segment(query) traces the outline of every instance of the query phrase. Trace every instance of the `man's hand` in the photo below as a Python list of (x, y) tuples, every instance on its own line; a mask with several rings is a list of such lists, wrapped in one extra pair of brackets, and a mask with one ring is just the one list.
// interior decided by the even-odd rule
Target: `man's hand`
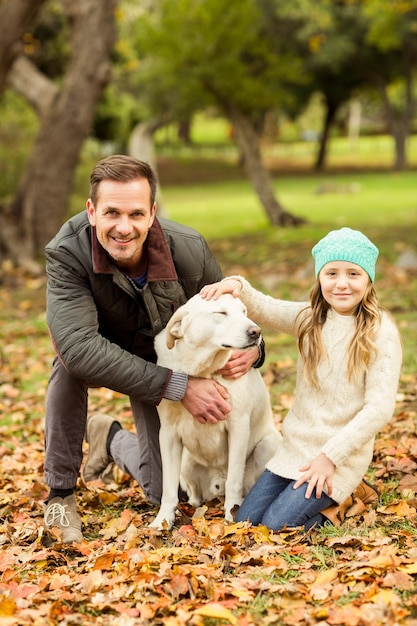
[(184, 396), (181, 401), (184, 406), (190, 414), (203, 424), (208, 422), (213, 423), (226, 419), (232, 409), (231, 405), (227, 402), (229, 395), (226, 389), (216, 381), (212, 379), (197, 378), (189, 377), (186, 391)]
[(259, 358), (259, 349), (256, 345), (254, 348), (244, 351), (234, 351), (229, 360), (222, 369), (219, 370), (215, 373), (229, 379), (236, 379), (246, 374), (250, 370), (252, 366)]
[(293, 489), (296, 489), (304, 483), (307, 482), (309, 483), (305, 496), (307, 499), (311, 497), (314, 488), (316, 488), (316, 497), (320, 498), (323, 492), (323, 488), (326, 483), (327, 487), (327, 493), (330, 497), (332, 494), (332, 480), (336, 465), (323, 453), (321, 453), (310, 463), (299, 469), (303, 474), (295, 484)]

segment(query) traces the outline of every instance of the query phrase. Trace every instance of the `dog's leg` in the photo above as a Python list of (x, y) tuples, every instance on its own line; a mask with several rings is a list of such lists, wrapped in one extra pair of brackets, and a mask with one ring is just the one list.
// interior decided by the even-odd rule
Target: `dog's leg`
[(194, 507), (200, 506), (203, 500), (202, 491), (202, 483), (207, 472), (207, 468), (205, 468), (196, 462), (190, 453), (188, 449), (184, 447), (182, 455), (181, 472), (181, 484), (188, 496), (188, 502)]
[(243, 486), (246, 460), (249, 438), (249, 427), (250, 421), (248, 416), (241, 416), (236, 421), (235, 429), (231, 427), (228, 433), (229, 456), (228, 461), (228, 468), (225, 489), (225, 519), (228, 521), (233, 521), (232, 509), (236, 505), (240, 506), (243, 499)]
[(277, 448), (280, 438), (279, 432), (271, 428), (271, 432), (260, 441), (257, 444), (248, 458), (246, 464), (244, 480), (244, 485), (243, 496), (246, 497), (246, 496), (254, 484), (265, 469), (267, 462), (271, 459)]
[(160, 437), (160, 443), (162, 463), (163, 480), (161, 506), (157, 516), (149, 526), (162, 530), (169, 529), (173, 526), (175, 519), (175, 513), (178, 502), (178, 491), (180, 480), (180, 474), (182, 450), (182, 443), (176, 434), (176, 428), (161, 424)]

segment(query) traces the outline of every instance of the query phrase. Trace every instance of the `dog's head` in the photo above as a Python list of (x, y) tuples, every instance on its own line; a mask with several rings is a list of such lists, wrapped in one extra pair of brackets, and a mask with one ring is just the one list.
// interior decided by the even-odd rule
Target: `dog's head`
[(197, 294), (175, 312), (166, 328), (166, 345), (172, 350), (177, 340), (182, 339), (192, 348), (196, 349), (211, 346), (216, 349), (233, 350), (244, 350), (259, 344), (261, 337), (261, 329), (251, 320), (247, 316), (246, 308), (240, 299), (234, 297), (230, 294), (224, 294), (216, 300), (206, 300)]

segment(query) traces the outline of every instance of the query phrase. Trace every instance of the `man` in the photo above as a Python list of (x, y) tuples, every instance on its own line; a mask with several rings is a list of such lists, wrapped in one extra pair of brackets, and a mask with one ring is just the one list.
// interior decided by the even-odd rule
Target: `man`
[[(158, 436), (159, 420), (156, 407), (163, 398), (181, 402), (200, 423), (225, 420), (231, 409), (225, 388), (213, 380), (195, 378), (157, 366), (153, 345), (154, 336), (163, 329), (174, 311), (207, 284), (222, 279), (221, 270), (203, 238), (196, 231), (169, 221), (156, 218), (156, 176), (148, 164), (122, 155), (113, 155), (97, 163), (91, 174), (87, 210), (70, 219), (45, 248), (47, 278), (47, 320), (56, 353), (47, 393), (45, 426), (45, 480), (50, 489), (45, 510), (45, 522), (48, 527), (57, 526), (62, 530), (64, 542), (82, 541), (82, 532), (74, 492), (82, 461), (82, 446), (86, 428), (89, 454), (84, 471), (85, 481), (99, 478), (112, 461), (135, 478), (152, 504), (159, 504), (162, 490), (162, 475)], [(129, 396), (137, 435), (124, 430), (112, 417), (95, 416), (87, 423), (88, 387), (106, 387)], [(255, 349), (248, 353), (235, 352), (222, 373), (230, 378), (241, 376), (253, 365), (260, 366), (263, 356)]]

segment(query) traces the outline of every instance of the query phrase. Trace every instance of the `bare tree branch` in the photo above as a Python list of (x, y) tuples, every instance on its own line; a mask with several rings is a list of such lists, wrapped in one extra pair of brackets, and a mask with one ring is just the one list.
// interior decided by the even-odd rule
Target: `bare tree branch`
[(40, 72), (34, 64), (26, 57), (22, 55), (16, 58), (7, 77), (7, 83), (18, 93), (23, 96), (28, 103), (42, 116), (48, 111), (59, 91), (57, 86), (44, 74)]

